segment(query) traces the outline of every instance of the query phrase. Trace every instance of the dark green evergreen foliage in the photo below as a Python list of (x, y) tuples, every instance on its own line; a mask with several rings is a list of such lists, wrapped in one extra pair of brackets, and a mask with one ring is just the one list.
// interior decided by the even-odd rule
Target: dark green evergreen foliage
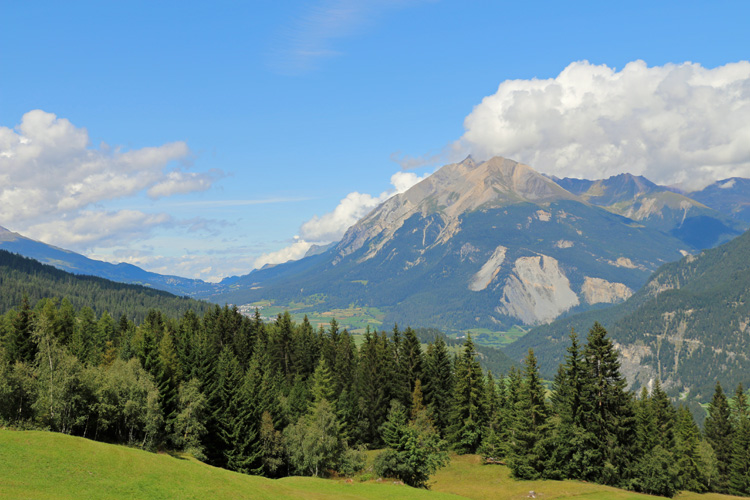
[(546, 446), (549, 430), (548, 420), (549, 412), (545, 398), (545, 389), (542, 383), (534, 353), (531, 349), (524, 363), (524, 377), (520, 388), (518, 400), (515, 406), (515, 433), (510, 452), (509, 466), (513, 475), (521, 479), (536, 479), (543, 475), (547, 458)]
[(576, 478), (583, 477), (585, 465), (583, 450), (584, 442), (590, 439), (584, 426), (582, 407), (583, 388), (585, 375), (582, 352), (578, 343), (578, 336), (574, 330), (570, 334), (571, 344), (568, 348), (565, 365), (560, 365), (554, 381), (551, 402), (553, 417), (551, 428), (553, 442), (557, 443), (552, 452), (545, 473), (545, 477), (558, 479), (567, 477)]
[(700, 440), (701, 436), (700, 431), (694, 420), (690, 411), (687, 407), (680, 405), (677, 410), (675, 430), (675, 456), (679, 470), (680, 489), (704, 493), (707, 489), (703, 472), (704, 467), (699, 454)]
[(651, 405), (655, 420), (657, 433), (656, 434), (658, 442), (667, 449), (674, 449), (675, 440), (674, 429), (676, 421), (676, 411), (666, 394), (662, 389), (660, 381), (656, 378), (651, 395)]
[(85, 306), (91, 307), (98, 316), (106, 309), (114, 318), (124, 314), (131, 320), (142, 321), (150, 309), (157, 309), (172, 317), (179, 316), (189, 309), (202, 313), (211, 307), (208, 303), (173, 295), (169, 293), (138, 285), (125, 284), (91, 276), (74, 275), (6, 251), (0, 249), (0, 280), (3, 292), (0, 296), (0, 311), (7, 311), (21, 304), (24, 295), (28, 296), (29, 302), (34, 303), (44, 298), (53, 297), (65, 297), (76, 310)]
[(423, 356), (420, 342), (416, 335), (415, 331), (408, 326), (404, 333), (404, 338), (400, 345), (401, 351), (399, 355), (399, 359), (403, 365), (403, 371), (408, 387), (409, 394), (414, 390), (415, 381), (422, 378), (423, 362)]
[(424, 400), (432, 420), (439, 433), (444, 436), (451, 420), (451, 404), (453, 396), (454, 376), (452, 369), (451, 357), (445, 342), (442, 337), (437, 337), (433, 343), (428, 344), (424, 364), (423, 387)]
[(28, 296), (24, 294), (18, 311), (12, 311), (10, 319), (10, 327), (5, 337), (5, 345), (6, 355), (10, 361), (19, 361), (28, 363), (33, 361), (36, 351), (36, 347), (32, 339), (34, 313), (31, 309)]
[[(229, 361), (219, 362), (219, 373), (224, 375), (222, 384), (225, 395), (223, 399), (228, 399), (228, 404), (223, 409), (218, 407), (219, 412), (216, 417), (219, 422), (223, 444), (223, 450), (226, 467), (237, 472), (259, 474), (264, 472), (263, 454), (260, 430), (261, 419), (262, 377), (253, 361), (243, 377), (237, 358), (232, 356)], [(227, 368), (221, 368), (223, 363)]]
[(475, 357), (474, 345), (469, 335), (464, 345), (464, 351), (456, 360), (454, 394), (452, 406), (451, 424), (447, 431), (448, 440), (458, 453), (476, 453), (482, 441), (482, 432), (487, 423), (487, 403), (485, 397), (484, 379), (481, 368)]
[(709, 414), (704, 423), (704, 432), (707, 440), (715, 453), (718, 464), (718, 473), (713, 490), (725, 493), (729, 491), (729, 468), (732, 452), (732, 446), (733, 432), (729, 405), (720, 383), (717, 382), (714, 394), (708, 408)]
[(620, 373), (620, 364), (617, 352), (603, 327), (596, 322), (589, 332), (586, 345), (583, 350), (584, 372), (584, 382), (582, 386), (582, 426), (585, 432), (583, 470), (581, 479), (594, 480), (608, 484), (616, 484), (623, 478), (631, 456), (630, 445), (633, 441), (635, 429), (631, 395), (625, 391), (626, 381)]
[[(350, 446), (389, 447), (378, 459), (378, 471), (413, 485), (422, 485), (445, 460), (445, 445), (464, 453), (480, 452), (492, 463), (507, 461), (517, 477), (576, 478), (670, 496), (678, 489), (725, 490), (747, 495), (748, 408), (741, 388), (731, 406), (719, 389), (711, 406), (704, 442), (688, 408), (674, 409), (658, 381), (636, 401), (625, 390), (616, 354), (602, 326), (595, 324), (582, 348), (573, 333), (565, 364), (560, 367), (548, 402), (534, 353), (530, 351), (522, 373), (513, 366), (505, 377), (482, 373), (471, 337), (457, 356), (450, 355), (445, 340), (438, 335), (422, 354), (415, 331), (367, 332), (359, 350), (348, 332), (334, 323), (316, 333), (307, 320), (297, 325), (286, 314), (265, 326), (258, 315), (248, 319), (231, 307), (213, 307), (201, 316), (191, 311), (173, 319), (154, 308), (140, 323), (102, 313), (98, 318), (93, 307), (74, 310), (70, 302), (47, 299), (11, 310), (0, 318), (0, 424), (24, 427), (37, 427), (146, 448), (177, 446), (212, 464), (243, 472), (277, 477), (287, 474), (354, 474), (363, 464), (362, 454)], [(17, 347), (18, 331), (30, 331), (33, 357), (29, 362)]]
[(729, 490), (731, 494), (746, 496), (750, 495), (750, 410), (746, 393), (744, 391), (742, 384), (739, 384), (734, 397), (732, 411), (732, 421), (734, 428), (734, 434), (729, 469)]
[(407, 411), (400, 402), (394, 400), (392, 404), (386, 421), (381, 428), (383, 439), (388, 448), (377, 456), (374, 465), (375, 472), (381, 476), (398, 479), (411, 486), (418, 487), (425, 487), (428, 479), (437, 469), (445, 465), (448, 460), (447, 454), (443, 451), (443, 445), (436, 430), (431, 426), (425, 408), (419, 409), (421, 405), (418, 395), (415, 399), (413, 419), (409, 420)]
[(393, 360), (390, 355), (389, 343), (387, 337), (371, 333), (368, 327), (365, 333), (359, 356), (358, 387), (358, 398), (359, 412), (361, 416), (359, 427), (359, 436), (361, 441), (377, 445), (382, 442), (379, 431), (386, 417), (388, 403), (391, 399), (390, 376), (392, 372)]

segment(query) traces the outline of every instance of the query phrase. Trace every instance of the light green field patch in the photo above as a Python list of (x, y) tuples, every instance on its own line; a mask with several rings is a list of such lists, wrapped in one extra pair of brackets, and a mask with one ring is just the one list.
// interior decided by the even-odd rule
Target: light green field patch
[(474, 328), (462, 331), (463, 335), (471, 334), (472, 339), (476, 344), (499, 348), (506, 346), (514, 342), (526, 334), (528, 330), (516, 325), (505, 331), (496, 331), (485, 328)]

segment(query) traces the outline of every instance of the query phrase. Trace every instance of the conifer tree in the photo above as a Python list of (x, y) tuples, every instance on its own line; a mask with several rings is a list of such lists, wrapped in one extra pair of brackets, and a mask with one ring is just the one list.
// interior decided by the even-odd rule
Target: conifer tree
[(360, 426), (360, 438), (366, 442), (376, 444), (380, 443), (379, 429), (386, 417), (389, 391), (388, 387), (389, 365), (387, 364), (389, 356), (388, 342), (387, 338), (381, 338), (377, 334), (372, 335), (368, 327), (364, 335), (364, 341), (360, 348), (357, 387), (360, 413), (363, 417)]
[(734, 429), (733, 443), (729, 467), (729, 490), (731, 494), (745, 496), (750, 495), (750, 407), (748, 407), (748, 400), (741, 383), (737, 387), (733, 403), (732, 414)]
[(333, 384), (331, 372), (325, 358), (321, 357), (317, 367), (312, 377), (312, 391), (313, 402), (317, 403), (324, 399), (330, 402), (335, 398), (335, 389)]
[(584, 456), (581, 461), (582, 479), (613, 485), (618, 484), (623, 478), (628, 464), (632, 457), (631, 445), (634, 439), (634, 422), (631, 396), (625, 390), (627, 382), (620, 373), (620, 364), (617, 352), (603, 327), (596, 322), (589, 332), (586, 345), (583, 351), (583, 375), (581, 415), (585, 440), (583, 444)]
[(666, 394), (661, 387), (659, 379), (655, 379), (654, 385), (651, 396), (651, 404), (656, 424), (658, 440), (661, 445), (667, 450), (672, 450), (674, 447), (674, 429), (676, 417), (676, 412), (674, 407)]
[(400, 347), (401, 351), (399, 358), (403, 365), (403, 371), (408, 388), (409, 394), (413, 391), (416, 380), (422, 378), (423, 360), (423, 356), (420, 342), (416, 335), (415, 331), (411, 328), (407, 327), (404, 333), (404, 337)]
[(424, 400), (435, 426), (441, 435), (444, 435), (450, 423), (454, 379), (450, 354), (442, 337), (438, 337), (434, 342), (428, 345), (424, 366)]
[(686, 406), (680, 405), (677, 410), (677, 416), (675, 430), (675, 456), (679, 470), (680, 484), (680, 489), (701, 493), (706, 491), (706, 486), (703, 481), (699, 454), (700, 436), (700, 431), (697, 426), (690, 411)]
[(729, 468), (732, 452), (732, 426), (729, 406), (727, 399), (719, 382), (717, 382), (714, 394), (708, 408), (708, 415), (704, 423), (704, 433), (716, 456), (718, 469), (717, 476), (713, 489), (721, 493), (729, 492)]
[(570, 331), (571, 345), (567, 348), (567, 352), (565, 364), (560, 366), (554, 380), (551, 401), (551, 410), (554, 418), (551, 422), (550, 436), (552, 449), (544, 474), (548, 478), (558, 479), (563, 478), (580, 478), (583, 473), (583, 448), (585, 430), (582, 424), (581, 402), (583, 382), (583, 360), (576, 331)]
[(10, 330), (6, 336), (5, 345), (6, 356), (10, 362), (19, 361), (29, 363), (33, 361), (36, 354), (36, 344), (32, 341), (32, 336), (34, 328), (34, 314), (30, 307), (28, 295), (24, 294), (22, 300), (20, 308), (12, 317)]
[(447, 432), (449, 441), (458, 453), (475, 453), (481, 444), (482, 438), (482, 431), (486, 424), (486, 406), (484, 380), (479, 362), (475, 358), (474, 345), (469, 334), (464, 344), (464, 351), (456, 362), (456, 367), (452, 419), (452, 423)]
[(548, 419), (549, 413), (545, 397), (545, 391), (534, 354), (531, 348), (525, 360), (524, 378), (520, 388), (518, 403), (516, 404), (515, 439), (511, 452), (509, 465), (514, 476), (523, 479), (533, 479), (541, 477), (547, 458), (544, 447), (548, 432)]

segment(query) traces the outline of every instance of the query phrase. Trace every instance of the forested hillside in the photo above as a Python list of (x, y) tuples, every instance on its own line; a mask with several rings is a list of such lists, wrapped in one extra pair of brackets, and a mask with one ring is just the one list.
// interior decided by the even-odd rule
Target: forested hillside
[(71, 315), (69, 309), (47, 298), (32, 306), (23, 303), (3, 316), (0, 333), (0, 421), (21, 428), (36, 427), (149, 449), (162, 448), (184, 450), (211, 464), (236, 471), (267, 476), (353, 474), (365, 465), (361, 448), (386, 448), (375, 458), (374, 473), (423, 487), (431, 475), (447, 461), (446, 451), (483, 454), (490, 462), (506, 462), (517, 479), (573, 478), (669, 496), (681, 489), (749, 494), (750, 409), (740, 386), (731, 405), (717, 384), (703, 438), (687, 408), (674, 409), (659, 385), (637, 398), (626, 390), (615, 347), (598, 324), (590, 330), (586, 345), (579, 346), (575, 337), (548, 397), (532, 350), (527, 354), (522, 372), (512, 366), (507, 374), (483, 373), (470, 336), (455, 356), (439, 336), (424, 349), (415, 330), (365, 333), (361, 346), (333, 320), (328, 328), (314, 329), (306, 319), (297, 325), (284, 313), (271, 323), (244, 316), (234, 308), (213, 306), (200, 317), (191, 310), (176, 318), (152, 309), (142, 323), (95, 316), (89, 307)]
[(626, 302), (608, 309), (569, 317), (535, 329), (505, 350), (513, 359), (520, 359), (529, 347), (539, 354), (543, 373), (551, 374), (564, 357), (564, 341), (570, 330), (584, 331), (594, 321), (599, 321), (607, 328), (623, 354), (624, 368), (630, 381), (638, 386), (648, 385), (650, 380), (661, 379), (671, 394), (688, 393), (691, 399), (703, 402), (709, 400), (716, 379), (728, 386), (750, 383), (750, 341), (747, 333), (750, 320), (750, 232), (723, 245), (663, 266), (652, 276), (647, 284)]
[(25, 295), (32, 304), (46, 297), (62, 297), (76, 310), (86, 307), (92, 309), (95, 314), (100, 315), (106, 311), (115, 318), (125, 315), (127, 319), (142, 322), (150, 309), (158, 309), (165, 314), (172, 316), (180, 315), (189, 309), (201, 313), (212, 307), (208, 303), (182, 297), (144, 286), (119, 283), (98, 277), (75, 275), (18, 255), (0, 249), (0, 313), (4, 313), (13, 307), (20, 306)]

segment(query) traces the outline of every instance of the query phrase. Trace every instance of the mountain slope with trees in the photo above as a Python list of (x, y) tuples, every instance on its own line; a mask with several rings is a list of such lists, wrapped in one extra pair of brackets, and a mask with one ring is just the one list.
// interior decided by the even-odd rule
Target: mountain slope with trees
[(215, 292), (221, 287), (217, 285), (199, 280), (148, 272), (134, 265), (124, 263), (114, 264), (88, 258), (80, 254), (28, 238), (0, 226), (0, 250), (16, 253), (74, 274), (96, 276), (110, 280), (119, 282), (146, 286), (179, 295), (195, 295), (199, 293)]
[(581, 331), (597, 319), (608, 329), (622, 354), (624, 369), (629, 379), (636, 387), (649, 384), (651, 380), (660, 379), (672, 395), (688, 392), (691, 397), (703, 402), (708, 400), (716, 380), (729, 387), (742, 383), (747, 387), (750, 383), (750, 338), (747, 331), (750, 318), (750, 259), (750, 231), (726, 244), (663, 266), (653, 275), (645, 286), (626, 302), (606, 310), (589, 312), (572, 316), (533, 330), (504, 350), (515, 359), (520, 359), (526, 349), (533, 348), (539, 353), (543, 372), (549, 375), (563, 358), (565, 337), (572, 328)]
[(170, 293), (143, 286), (120, 283), (97, 277), (76, 275), (0, 249), (0, 312), (4, 312), (22, 303), (24, 295), (32, 304), (44, 298), (55, 297), (63, 297), (75, 310), (86, 306), (99, 316), (106, 311), (117, 319), (124, 314), (130, 320), (142, 321), (150, 309), (158, 309), (169, 315), (179, 315), (190, 309), (200, 313), (211, 307), (208, 303), (174, 295)]

